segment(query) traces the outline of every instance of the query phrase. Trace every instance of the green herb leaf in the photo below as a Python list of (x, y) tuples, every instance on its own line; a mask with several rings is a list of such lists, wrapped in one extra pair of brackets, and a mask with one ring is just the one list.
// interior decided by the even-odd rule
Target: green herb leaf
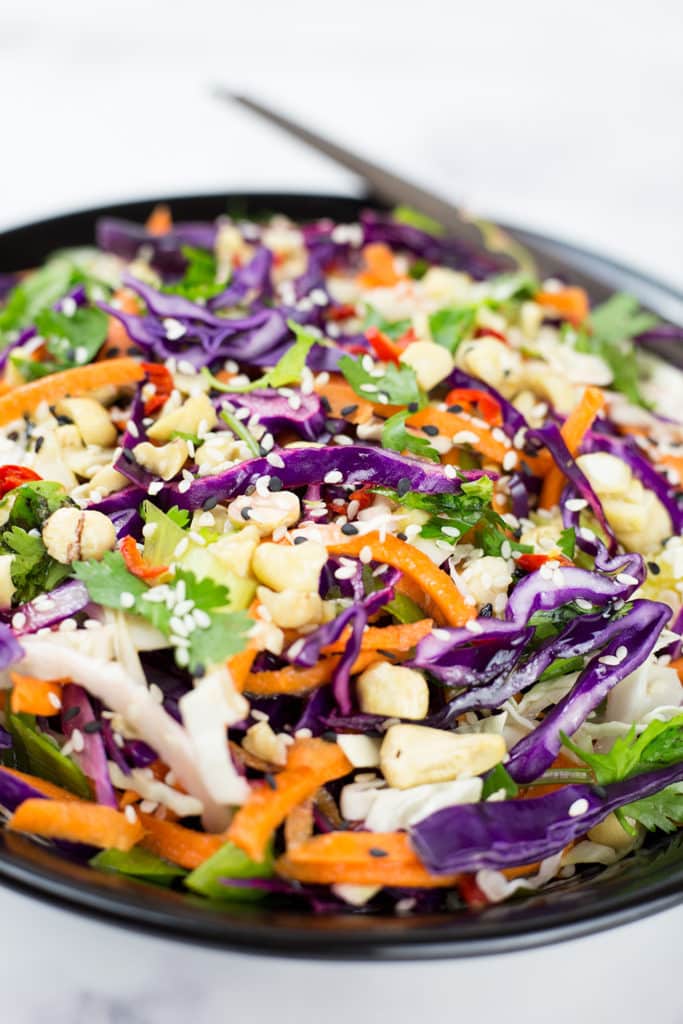
[(481, 798), (482, 801), (487, 800), (490, 796), (503, 790), (505, 794), (505, 798), (514, 798), (519, 793), (519, 787), (508, 773), (503, 764), (498, 764), (489, 772), (485, 778)]
[(559, 658), (552, 662), (540, 677), (539, 682), (543, 682), (558, 678), (558, 677), (582, 670), (584, 666), (584, 658), (580, 656), (565, 658)]
[(386, 420), (383, 428), (381, 441), (384, 448), (400, 452), (408, 451), (412, 454), (426, 458), (438, 463), (441, 461), (438, 453), (429, 443), (426, 437), (421, 437), (406, 430), (405, 425), (410, 414), (407, 410), (398, 412)]
[(309, 351), (315, 344), (325, 344), (324, 339), (308, 330), (292, 320), (288, 320), (288, 326), (296, 336), (296, 340), (273, 368), (257, 380), (242, 386), (235, 386), (220, 381), (205, 369), (202, 374), (209, 380), (213, 389), (225, 393), (245, 393), (269, 387), (278, 388), (299, 383), (304, 369)]
[(225, 886), (222, 880), (228, 878), (267, 878), (273, 875), (273, 861), (272, 850), (268, 851), (263, 861), (259, 862), (254, 861), (242, 850), (231, 842), (227, 843), (185, 878), (185, 885), (194, 892), (214, 900), (234, 900), (251, 902), (262, 898), (262, 892), (257, 889)]
[(393, 220), (398, 222), (418, 229), (428, 234), (438, 237), (443, 237), (445, 234), (445, 229), (439, 222), (428, 216), (406, 205), (400, 205), (393, 210), (392, 215)]
[(476, 318), (476, 306), (468, 306), (460, 308), (444, 308), (429, 316), (429, 326), (431, 337), (435, 342), (454, 354), (463, 340), (471, 333), (474, 327)]
[[(482, 477), (475, 481), (463, 482), (459, 491), (454, 493), (428, 494), (411, 491), (401, 496), (395, 491), (383, 488), (373, 489), (378, 493), (385, 495), (406, 508), (418, 510), (428, 513), (430, 518), (421, 528), (421, 536), (427, 539), (441, 539), (454, 544), (458, 538), (479, 524), (490, 509), (493, 492), (493, 483), (489, 477)], [(444, 528), (450, 532), (444, 533)]]
[(621, 824), (629, 831), (629, 819), (634, 820), (650, 831), (660, 830), (666, 833), (671, 833), (677, 831), (683, 821), (683, 783), (679, 782), (672, 785), (653, 795), (623, 806), (617, 812)]
[(557, 545), (560, 551), (570, 560), (574, 560), (576, 545), (576, 533), (574, 528), (570, 527), (562, 530), (559, 537)]
[(363, 332), (369, 328), (374, 327), (391, 339), (396, 340), (403, 336), (412, 326), (412, 322), (409, 318), (397, 321), (388, 321), (373, 307), (368, 304), (365, 308), (365, 316), (361, 328)]
[(424, 405), (424, 398), (418, 386), (415, 371), (409, 365), (388, 363), (381, 376), (374, 376), (363, 367), (361, 360), (345, 355), (339, 359), (339, 368), (356, 394), (368, 401), (380, 401), (384, 399), (386, 404), (401, 405), (415, 404), (419, 406)]
[(120, 551), (104, 553), (102, 560), (77, 562), (73, 565), (74, 575), (84, 583), (92, 600), (109, 608), (122, 609), (121, 596), (124, 592), (132, 594), (136, 601), (148, 590), (147, 584), (128, 571)]
[(637, 738), (635, 725), (626, 736), (617, 738), (609, 752), (604, 754), (589, 753), (576, 746), (568, 737), (562, 734), (562, 742), (593, 770), (597, 782), (602, 785), (620, 781), (638, 773), (656, 769), (683, 760), (683, 714), (665, 722), (654, 720)]
[(9, 339), (2, 337), (5, 332), (18, 330), (33, 323), (40, 311), (52, 305), (65, 295), (72, 283), (73, 271), (71, 263), (63, 258), (48, 262), (41, 268), (24, 279), (10, 292), (0, 313), (0, 341), (6, 344)]
[(407, 595), (397, 592), (395, 597), (385, 605), (382, 611), (391, 615), (398, 622), (404, 624), (413, 623), (422, 620), (425, 616), (423, 610), (410, 598)]
[(180, 281), (163, 286), (163, 292), (179, 295), (193, 301), (212, 298), (226, 288), (226, 282), (217, 283), (217, 265), (215, 256), (210, 251), (189, 246), (182, 246), (181, 251), (187, 262), (187, 266), (184, 274)]
[(35, 481), (35, 482), (23, 484), (11, 492), (12, 500), (8, 521), (9, 525), (20, 527), (24, 530), (41, 529), (45, 521), (56, 511), (60, 508), (73, 504), (62, 484), (50, 481)]
[(11, 565), (11, 576), (15, 589), (12, 601), (16, 604), (21, 604), (31, 600), (42, 593), (49, 592), (67, 577), (70, 571), (69, 566), (61, 564), (50, 557), (41, 538), (33, 536), (20, 527), (9, 526), (0, 533), (0, 554), (14, 556)]
[(49, 367), (47, 372), (53, 372), (90, 363), (95, 357), (106, 339), (108, 327), (108, 317), (100, 309), (84, 307), (76, 310), (71, 317), (48, 308), (36, 315), (35, 322), (38, 331), (46, 340), (46, 347), (53, 359), (44, 365)]

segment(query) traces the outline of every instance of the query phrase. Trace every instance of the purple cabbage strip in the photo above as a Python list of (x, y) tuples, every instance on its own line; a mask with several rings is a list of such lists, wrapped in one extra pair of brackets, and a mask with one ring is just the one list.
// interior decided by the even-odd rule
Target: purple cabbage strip
[(0, 726), (0, 749), (11, 749), (13, 745), (12, 737), (7, 731), (7, 730)]
[(554, 423), (549, 423), (540, 428), (529, 429), (527, 433), (527, 439), (548, 448), (556, 465), (573, 485), (579, 493), (588, 503), (609, 542), (610, 551), (614, 551), (616, 547), (616, 539), (607, 521), (599, 499), (586, 477), (580, 469), (565, 443), (558, 426)]
[[(550, 767), (560, 751), (562, 745), (560, 733), (573, 734), (608, 694), (614, 686), (641, 665), (655, 648), (661, 631), (671, 614), (669, 606), (654, 602), (641, 600), (634, 602), (632, 608), (617, 622), (621, 628), (600, 654), (593, 657), (580, 675), (572, 689), (546, 716), (536, 728), (513, 747), (505, 767), (515, 781), (522, 783), (534, 780)], [(621, 647), (627, 652), (616, 664), (605, 663), (605, 657), (614, 658)]]
[(24, 653), (11, 628), (6, 623), (0, 623), (0, 670), (8, 668), (12, 664), (22, 659), (24, 655)]
[(272, 287), (270, 279), (273, 259), (272, 252), (264, 246), (258, 246), (249, 262), (233, 271), (230, 281), (225, 290), (209, 300), (207, 306), (212, 311), (233, 307), (241, 303), (251, 293), (257, 294), (262, 298), (269, 298), (272, 294)]
[(411, 842), (426, 867), (435, 874), (474, 872), (485, 868), (500, 869), (510, 866), (537, 862), (559, 852), (570, 843), (584, 834), (617, 809), (654, 794), (683, 779), (683, 761), (675, 765), (639, 775), (604, 787), (587, 784), (567, 785), (548, 795), (522, 800), (508, 800), (456, 806), (441, 809), (411, 827)]
[(315, 393), (307, 394), (296, 392), (296, 409), (289, 399), (273, 388), (247, 393), (224, 394), (214, 401), (218, 409), (228, 404), (233, 407), (248, 409), (251, 415), (257, 417), (259, 422), (270, 432), (276, 432), (283, 429), (291, 429), (305, 440), (314, 441), (319, 437), (325, 427), (325, 411), (319, 398)]
[[(396, 489), (402, 480), (409, 481), (410, 489), (424, 493), (454, 493), (460, 488), (460, 482), (448, 476), (444, 467), (373, 447), (357, 445), (339, 446), (334, 445), (310, 449), (286, 449), (278, 453), (286, 464), (276, 472), (286, 488), (302, 487), (312, 483), (322, 483), (328, 472), (338, 469), (343, 475), (343, 483), (356, 488), (367, 482)], [(187, 491), (181, 493), (175, 485), (167, 486), (159, 496), (166, 508), (174, 505), (191, 510), (201, 507), (207, 499), (215, 496), (221, 502), (245, 492), (260, 476), (273, 475), (273, 468), (266, 458), (258, 458), (235, 466), (218, 475), (196, 479)], [(482, 471), (470, 471), (461, 475), (470, 481), (488, 475)], [(108, 507), (106, 498), (96, 507), (102, 510)]]
[(83, 749), (75, 752), (75, 757), (86, 776), (94, 783), (97, 802), (115, 809), (118, 805), (110, 779), (104, 743), (100, 733), (87, 730), (90, 725), (97, 722), (88, 695), (83, 688), (74, 684), (68, 684), (63, 687), (62, 696), (62, 730), (69, 739), (76, 730), (80, 730), (83, 742)]
[(20, 804), (29, 799), (44, 799), (45, 795), (23, 780), (7, 772), (3, 771), (0, 766), (0, 806), (11, 812), (15, 811)]
[(587, 452), (607, 452), (623, 460), (646, 489), (652, 491), (666, 509), (671, 519), (673, 532), (679, 535), (683, 530), (683, 502), (676, 487), (671, 485), (663, 474), (657, 471), (634, 443), (592, 431), (583, 446)]
[(114, 734), (110, 720), (102, 718), (101, 735), (108, 758), (115, 763), (124, 774), (130, 774), (131, 769), (121, 750), (114, 739)]
[(180, 320), (198, 321), (212, 327), (225, 327), (225, 320), (217, 317), (205, 307), (182, 296), (170, 293), (160, 292), (129, 273), (124, 273), (122, 280), (123, 284), (142, 298), (150, 312), (160, 318), (170, 318)]
[(520, 430), (529, 430), (528, 425), (524, 416), (510, 401), (506, 399), (494, 388), (482, 380), (471, 376), (464, 371), (456, 367), (449, 376), (446, 384), (448, 388), (468, 388), (486, 392), (500, 404), (503, 420), (503, 429), (512, 438)]
[(59, 585), (48, 595), (41, 595), (39, 600), (29, 601), (17, 608), (1, 613), (7, 623), (19, 615), (23, 615), (25, 620), (22, 626), (13, 626), (14, 636), (21, 636), (37, 632), (41, 628), (50, 627), (84, 610), (90, 601), (86, 587), (79, 580), (69, 580)]
[(151, 250), (151, 264), (163, 274), (178, 277), (184, 273), (187, 263), (181, 251), (183, 245), (212, 250), (214, 245), (217, 229), (215, 223), (189, 222), (175, 224), (170, 232), (161, 236), (152, 235), (140, 224), (117, 218), (103, 217), (96, 223), (96, 241), (99, 248), (112, 253), (127, 261), (133, 260), (143, 246)]
[[(155, 477), (135, 461), (131, 450), (138, 444), (143, 443), (147, 438), (146, 429), (143, 422), (145, 417), (144, 413), (145, 401), (142, 395), (142, 390), (145, 385), (145, 381), (141, 381), (138, 385), (130, 412), (127, 426), (119, 441), (119, 447), (120, 451), (114, 463), (113, 468), (123, 475), (132, 483), (146, 490), (149, 484)], [(130, 428), (131, 423), (134, 425), (132, 432)]]
[(428, 671), (445, 685), (455, 687), (484, 685), (504, 672), (509, 672), (523, 654), (524, 648), (533, 635), (533, 629), (520, 624), (491, 619), (477, 619), (477, 623), (483, 631), (475, 633), (467, 629), (439, 629), (425, 637), (418, 643), (414, 657), (408, 664), (412, 667)]

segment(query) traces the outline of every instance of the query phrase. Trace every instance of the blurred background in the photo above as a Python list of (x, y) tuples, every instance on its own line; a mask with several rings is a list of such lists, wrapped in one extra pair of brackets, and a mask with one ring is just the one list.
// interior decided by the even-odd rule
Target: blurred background
[(163, 3), (7, 0), (0, 6), (0, 94), (3, 98), (0, 227), (56, 211), (132, 196), (235, 188), (358, 191), (358, 181), (265, 125), (211, 98), (210, 85), (222, 83), (248, 90), (323, 131), (481, 213), (536, 227), (602, 249), (677, 282), (683, 282), (679, 237), (683, 211), (683, 145), (680, 110), (683, 97), (683, 65), (680, 48), (683, 11), (680, 1), (576, 0), (571, 4), (551, 4), (544, 0), (377, 2), (349, 0), (335, 6), (309, 0), (192, 0), (167, 0)]

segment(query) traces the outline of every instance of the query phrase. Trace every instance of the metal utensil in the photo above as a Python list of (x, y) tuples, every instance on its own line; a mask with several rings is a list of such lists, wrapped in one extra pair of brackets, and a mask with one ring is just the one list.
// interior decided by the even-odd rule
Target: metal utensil
[[(359, 176), (368, 183), (375, 198), (387, 204), (408, 206), (438, 221), (451, 236), (478, 248), (487, 248), (482, 232), (477, 224), (467, 219), (459, 209), (439, 196), (398, 176), (256, 100), (218, 87), (214, 92), (218, 99), (233, 102), (256, 114)], [(587, 271), (585, 253), (581, 269), (567, 259), (552, 244), (540, 242), (537, 236), (517, 228), (501, 225), (502, 230), (531, 255), (541, 276), (564, 278), (587, 289), (594, 300), (599, 301), (623, 285), (626, 268), (615, 265), (611, 267), (597, 258)], [(639, 276), (641, 300), (646, 307), (670, 323), (683, 328), (683, 295), (672, 288), (642, 288), (643, 277)], [(683, 369), (683, 351), (679, 354), (677, 348), (654, 341), (645, 345)]]

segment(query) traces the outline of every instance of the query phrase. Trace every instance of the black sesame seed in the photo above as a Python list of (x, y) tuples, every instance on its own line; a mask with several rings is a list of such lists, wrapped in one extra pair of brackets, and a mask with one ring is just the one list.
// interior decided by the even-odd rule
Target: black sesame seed
[(491, 603), (486, 603), (481, 609), (479, 613), (480, 617), (491, 617), (493, 613), (493, 607)]
[(343, 407), (340, 411), (341, 416), (346, 417), (351, 415), (358, 410), (358, 404), (352, 404)]
[(277, 786), (275, 778), (271, 773), (264, 773), (264, 779), (267, 784), (272, 790), (276, 790)]
[(407, 540), (407, 536), (404, 532), (400, 532), (396, 535), (398, 539), (402, 541), (406, 541)]
[(271, 476), (269, 482), (268, 487), (269, 491), (273, 492), (277, 492), (282, 490), (283, 486), (283, 482), (281, 478), (277, 476)]
[(418, 412), (419, 408), (419, 406), (417, 402), (413, 402), (408, 404), (407, 408), (410, 413), (414, 413)]
[(113, 346), (107, 350), (106, 357), (109, 358), (115, 358), (119, 356), (121, 352), (121, 348), (117, 346)]
[(657, 563), (652, 561), (647, 562), (647, 566), (650, 572), (654, 575), (660, 575), (661, 570)]
[(101, 731), (103, 727), (103, 723), (99, 720), (95, 720), (85, 724), (83, 728), (83, 732), (90, 734), (96, 733)]
[(345, 523), (341, 528), (341, 532), (346, 535), (350, 536), (355, 535), (359, 532), (357, 527), (351, 523)]
[(70, 708), (63, 713), (63, 720), (67, 722), (78, 716), (80, 714), (81, 710), (79, 706), (75, 706)]
[(36, 454), (40, 451), (43, 446), (45, 440), (44, 436), (39, 436), (36, 440), (34, 449)]
[(306, 542), (308, 538), (307, 538), (303, 536), (298, 536), (294, 538), (294, 545), (299, 545)]
[(218, 503), (218, 499), (216, 495), (209, 495), (202, 504), (202, 510), (209, 511), (216, 507)]
[(250, 520), (251, 509), (248, 507), (243, 507), (240, 512), (241, 517), (246, 521)]
[(328, 730), (321, 733), (321, 738), (329, 742), (337, 742), (337, 734), (332, 730)]
[(331, 412), (331, 406), (328, 398), (324, 395), (320, 397), (321, 405), (327, 413)]
[(72, 421), (70, 417), (63, 415), (57, 415), (56, 418), (58, 425), (62, 426), (67, 425), (71, 425)]
[(423, 433), (429, 436), (436, 436), (439, 434), (439, 430), (437, 426), (427, 424), (429, 425), (425, 425), (421, 428)]
[(399, 479), (397, 490), (397, 494), (401, 497), (405, 496), (411, 489), (411, 480), (406, 477)]
[(13, 442), (18, 440), (19, 438), (19, 433), (16, 431), (10, 431), (7, 436), (8, 440), (13, 441)]
[(448, 413), (458, 414), (463, 412), (463, 406), (457, 404), (452, 405), (448, 406), (447, 409)]
[(375, 847), (369, 848), (369, 854), (373, 857), (379, 858), (388, 856), (388, 851)]

